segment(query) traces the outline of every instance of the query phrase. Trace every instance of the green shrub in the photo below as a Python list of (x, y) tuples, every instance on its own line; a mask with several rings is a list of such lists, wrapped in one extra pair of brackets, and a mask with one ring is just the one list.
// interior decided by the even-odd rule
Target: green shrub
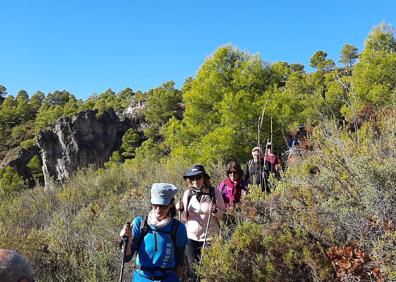
[(28, 148), (33, 146), (36, 145), (36, 141), (33, 137), (33, 139), (29, 139), (24, 141), (20, 143), (20, 146), (25, 149), (29, 149)]
[(5, 168), (1, 168), (0, 171), (0, 198), (10, 193), (20, 191), (27, 187), (26, 186), (24, 181), (12, 167), (8, 166)]

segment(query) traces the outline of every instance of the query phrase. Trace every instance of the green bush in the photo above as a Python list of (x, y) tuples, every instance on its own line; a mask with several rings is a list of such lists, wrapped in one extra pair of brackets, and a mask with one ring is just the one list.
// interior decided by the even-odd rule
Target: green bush
[(0, 171), (0, 198), (5, 195), (10, 193), (20, 191), (27, 187), (26, 186), (24, 181), (12, 167), (8, 166), (5, 168), (1, 168)]
[[(213, 248), (206, 250), (198, 270), (205, 281), (238, 281), (245, 279), (252, 281), (320, 281), (354, 279), (371, 280), (380, 277), (392, 280), (395, 272), (394, 253), (388, 249), (395, 242), (394, 238), (396, 227), (394, 223), (396, 198), (394, 187), (396, 180), (396, 153), (394, 145), (396, 141), (395, 131), (396, 117), (395, 112), (386, 110), (380, 113), (375, 121), (366, 123), (358, 132), (352, 134), (337, 128), (333, 122), (324, 122), (315, 132), (311, 139), (313, 151), (300, 157), (298, 164), (289, 168), (283, 179), (269, 197), (252, 186), (250, 194), (242, 201), (239, 212), (233, 217), (239, 219), (233, 236), (226, 235), (214, 242)], [(345, 255), (341, 261), (339, 256), (351, 250), (351, 256)]]

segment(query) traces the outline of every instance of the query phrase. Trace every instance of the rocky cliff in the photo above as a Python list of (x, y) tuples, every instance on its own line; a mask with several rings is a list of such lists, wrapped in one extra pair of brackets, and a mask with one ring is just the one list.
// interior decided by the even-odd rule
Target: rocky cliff
[(41, 151), (45, 184), (48, 187), (53, 181), (62, 183), (78, 169), (92, 165), (96, 167), (100, 167), (107, 162), (113, 151), (120, 147), (125, 130), (132, 127), (138, 127), (138, 123), (126, 118), (120, 119), (113, 110), (106, 110), (99, 117), (96, 110), (88, 110), (79, 113), (71, 117), (65, 117), (60, 119), (48, 130), (41, 130), (37, 139)]
[(17, 147), (10, 149), (7, 155), (4, 159), (0, 161), (0, 167), (3, 168), (8, 166), (13, 167), (15, 171), (27, 181), (31, 187), (35, 185), (35, 180), (34, 182), (33, 176), (30, 170), (27, 166), (30, 160), (35, 156), (40, 156), (40, 150), (38, 146), (32, 146), (28, 148)]

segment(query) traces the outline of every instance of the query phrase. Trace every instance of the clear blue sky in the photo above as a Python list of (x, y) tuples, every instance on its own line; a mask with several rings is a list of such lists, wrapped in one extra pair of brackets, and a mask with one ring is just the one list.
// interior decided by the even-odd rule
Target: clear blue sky
[(0, 30), (1, 41), (0, 50), (0, 83), (8, 88), (8, 93), (15, 96), (19, 90), (24, 89), (31, 95), (40, 90), (47, 94), (56, 90), (68, 90), (78, 98), (85, 99), (94, 93), (100, 94), (110, 87), (117, 92), (127, 87), (144, 91), (156, 87), (169, 80), (174, 80), (179, 89), (187, 77), (194, 76), (206, 58), (222, 45), (229, 44), (252, 54), (259, 53), (262, 60), (269, 62), (285, 61), (289, 63), (303, 63), (309, 71), (309, 59), (318, 49), (327, 52), (329, 58), (338, 61), (341, 48), (346, 43), (355, 45), (361, 52), (365, 39), (372, 28), (384, 21), (395, 27), (396, 21), (396, 1), (390, 0), (365, 1), (349, 0), (316, 1), (202, 0), (197, 1), (179, 0), (160, 1), (142, 0), (0, 0), (1, 17)]

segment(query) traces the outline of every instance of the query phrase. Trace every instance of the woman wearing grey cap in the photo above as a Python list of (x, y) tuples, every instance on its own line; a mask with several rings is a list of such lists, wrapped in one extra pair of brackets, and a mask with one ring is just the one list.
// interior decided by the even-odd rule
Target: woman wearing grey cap
[(187, 242), (187, 236), (184, 224), (173, 218), (176, 214), (176, 210), (174, 204), (174, 197), (178, 190), (174, 185), (166, 183), (153, 183), (151, 190), (151, 203), (152, 209), (146, 218), (136, 217), (131, 226), (127, 225), (120, 232), (120, 237), (127, 237), (127, 243), (125, 257), (125, 261), (130, 261), (132, 257), (136, 252), (135, 270), (133, 274), (133, 281), (165, 281), (167, 282), (180, 281), (179, 275), (184, 264), (185, 249)]

